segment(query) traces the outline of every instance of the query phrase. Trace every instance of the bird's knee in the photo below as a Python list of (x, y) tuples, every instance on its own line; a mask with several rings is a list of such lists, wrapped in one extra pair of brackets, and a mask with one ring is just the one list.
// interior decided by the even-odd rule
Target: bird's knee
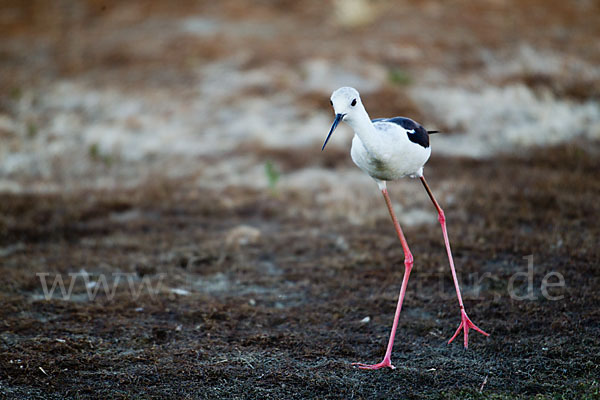
[(438, 212), (438, 221), (441, 223), (439, 224), (444, 224), (446, 221), (445, 215), (443, 210), (440, 208)]
[(405, 268), (408, 270), (412, 269), (414, 262), (414, 260), (412, 254), (411, 255), (410, 253), (405, 256), (404, 265), (405, 263)]

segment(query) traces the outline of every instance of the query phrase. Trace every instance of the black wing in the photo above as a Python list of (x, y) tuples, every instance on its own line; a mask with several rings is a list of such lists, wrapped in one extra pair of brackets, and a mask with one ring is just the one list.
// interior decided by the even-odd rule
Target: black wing
[(397, 117), (393, 118), (381, 118), (372, 120), (373, 123), (378, 122), (387, 122), (395, 124), (400, 126), (406, 130), (408, 137), (411, 142), (416, 143), (420, 145), (425, 148), (429, 148), (429, 138), (428, 133), (435, 133), (438, 131), (433, 131), (429, 132), (418, 123), (409, 118), (401, 117)]

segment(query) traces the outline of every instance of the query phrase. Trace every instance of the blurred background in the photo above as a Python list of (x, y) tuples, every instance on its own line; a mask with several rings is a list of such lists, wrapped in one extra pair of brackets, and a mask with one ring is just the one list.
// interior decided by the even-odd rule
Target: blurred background
[[(552, 398), (597, 398), (599, 387), (600, 344), (598, 216), (600, 212), (600, 3), (596, 0), (275, 0), (239, 1), (0, 0), (0, 393), (8, 398), (441, 398), (524, 398), (539, 394)], [(419, 183), (408, 179), (390, 185), (390, 193), (415, 259), (393, 360), (398, 370), (372, 377), (350, 367), (350, 362), (376, 362), (383, 353), (403, 273), (403, 257), (378, 188), (350, 159), (351, 130), (342, 123), (323, 153), (320, 149), (334, 117), (329, 101), (330, 92), (344, 85), (357, 88), (371, 117), (407, 116), (440, 133), (431, 137), (432, 156), (424, 171), (448, 218), (450, 236), (469, 317), (492, 336), (470, 335), (469, 351), (445, 344), (460, 322), (436, 213)], [(62, 278), (72, 294), (47, 296), (39, 274)], [(518, 300), (506, 288), (512, 277), (525, 272), (531, 255), (536, 276), (517, 281)], [(543, 277), (556, 272), (565, 279), (562, 285), (544, 293)], [(104, 290), (99, 277), (106, 279), (113, 292)]]
[[(285, 184), (304, 188), (346, 179), (369, 183), (351, 164), (330, 176), (331, 156), (318, 150), (334, 116), (327, 100), (333, 89), (346, 85), (358, 88), (372, 117), (406, 115), (444, 133), (432, 138), (433, 153), (481, 158), (504, 153), (526, 153), (531, 146), (546, 146), (564, 142), (600, 138), (600, 6), (593, 0), (553, 1), (397, 1), (375, 0), (295, 1), (179, 1), (173, 4), (159, 1), (3, 1), (0, 10), (0, 138), (0, 191), (57, 191), (74, 188), (136, 185), (152, 176), (194, 176), (191, 184), (207, 188), (240, 185), (264, 188), (270, 184), (264, 165), (270, 159), (274, 170), (286, 174)], [(330, 149), (348, 153), (352, 133), (345, 127), (336, 133)]]

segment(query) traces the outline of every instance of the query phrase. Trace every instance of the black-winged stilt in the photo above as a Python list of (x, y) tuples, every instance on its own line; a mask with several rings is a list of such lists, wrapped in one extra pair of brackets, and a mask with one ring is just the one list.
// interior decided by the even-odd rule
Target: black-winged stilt
[(420, 179), (432, 202), (437, 210), (460, 308), (462, 322), (448, 343), (452, 342), (462, 329), (464, 333), (464, 347), (468, 348), (468, 334), (470, 327), (487, 336), (488, 334), (476, 326), (469, 318), (464, 308), (453, 260), (447, 232), (444, 213), (429, 187), (423, 175), (423, 167), (429, 158), (431, 153), (428, 134), (436, 131), (426, 131), (421, 125), (410, 119), (401, 117), (371, 120), (362, 103), (358, 91), (349, 87), (343, 87), (333, 92), (330, 101), (334, 109), (336, 117), (321, 150), (323, 150), (340, 121), (346, 122), (355, 132), (351, 149), (351, 158), (357, 166), (371, 176), (376, 182), (383, 195), (405, 255), (405, 270), (386, 353), (380, 363), (371, 365), (360, 363), (353, 363), (363, 369), (377, 369), (385, 367), (394, 368), (390, 361), (395, 335), (410, 273), (413, 266), (413, 258), (402, 230), (394, 213), (385, 182), (407, 176)]

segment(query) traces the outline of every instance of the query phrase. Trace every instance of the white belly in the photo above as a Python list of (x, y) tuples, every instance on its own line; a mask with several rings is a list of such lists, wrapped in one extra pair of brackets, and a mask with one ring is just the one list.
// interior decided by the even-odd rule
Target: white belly
[(379, 137), (381, 139), (376, 148), (375, 154), (369, 153), (358, 136), (355, 135), (352, 142), (351, 155), (352, 159), (357, 166), (371, 176), (376, 179), (385, 181), (394, 180), (407, 176), (414, 177), (419, 177), (423, 175), (423, 166), (427, 161), (431, 153), (431, 147), (426, 148), (411, 141), (402, 133), (405, 137), (399, 136), (391, 136), (384, 133)]

